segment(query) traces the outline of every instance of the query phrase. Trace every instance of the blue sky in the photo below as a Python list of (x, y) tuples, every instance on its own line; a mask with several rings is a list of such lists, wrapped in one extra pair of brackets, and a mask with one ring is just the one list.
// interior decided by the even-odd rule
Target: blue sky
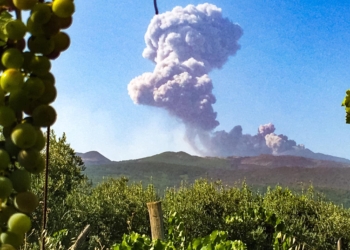
[[(259, 125), (271, 122), (276, 126), (275, 134), (283, 134), (314, 151), (341, 157), (350, 158), (350, 151), (347, 145), (350, 141), (350, 125), (345, 125), (345, 111), (340, 105), (346, 91), (350, 86), (350, 1), (263, 1), (240, 0), (236, 1), (213, 0), (208, 3), (214, 4), (222, 9), (223, 16), (240, 25), (244, 33), (239, 42), (242, 48), (219, 70), (215, 70), (210, 73), (214, 86), (213, 92), (218, 100), (214, 106), (220, 126), (216, 130), (229, 130), (236, 125), (242, 125), (244, 133), (256, 134)], [(134, 1), (128, 0), (122, 1), (106, 0), (102, 2), (93, 0), (87, 1), (75, 0), (76, 9), (73, 25), (67, 31), (71, 38), (71, 47), (53, 63), (53, 72), (56, 77), (58, 96), (53, 106), (57, 109), (58, 119), (53, 128), (58, 136), (65, 132), (72, 147), (78, 152), (96, 150), (112, 160), (123, 160), (143, 157), (167, 151), (185, 151), (193, 154), (194, 152), (184, 140), (184, 125), (177, 119), (162, 109), (134, 104), (128, 95), (127, 85), (133, 78), (154, 69), (154, 64), (141, 56), (145, 47), (144, 36), (154, 12), (152, 0)], [(174, 1), (157, 0), (160, 13), (171, 10), (176, 6), (196, 5), (205, 2), (184, 0)]]

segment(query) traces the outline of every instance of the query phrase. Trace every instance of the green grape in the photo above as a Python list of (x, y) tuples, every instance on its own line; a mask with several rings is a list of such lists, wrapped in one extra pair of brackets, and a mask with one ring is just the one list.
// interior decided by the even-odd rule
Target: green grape
[(48, 104), (52, 103), (56, 99), (57, 93), (56, 87), (52, 84), (49, 82), (44, 82), (45, 88), (44, 92), (40, 98), (37, 100), (43, 104)]
[(24, 50), (26, 46), (26, 42), (24, 38), (17, 40), (8, 40), (7, 42), (8, 48), (15, 48), (19, 50), (20, 52), (24, 52), (22, 51)]
[(48, 22), (42, 25), (42, 29), (45, 35), (50, 36), (54, 35), (58, 33), (60, 29), (60, 25), (59, 21), (56, 17), (55, 15), (52, 15)]
[[(1, 106), (5, 104), (5, 92), (0, 86), (0, 106)], [(1, 76), (0, 78), (1, 80)]]
[(14, 199), (14, 204), (17, 209), (21, 212), (28, 214), (34, 212), (37, 207), (39, 203), (39, 201), (36, 195), (33, 193), (29, 191), (25, 192), (21, 192), (16, 195)]
[(27, 24), (27, 29), (29, 33), (35, 36), (38, 35), (44, 34), (44, 32), (42, 28), (42, 24), (40, 23), (34, 22), (29, 18), (28, 17)]
[(44, 83), (43, 82), (40, 78), (36, 77), (32, 76), (34, 77), (29, 77), (23, 86), (23, 90), (27, 92), (28, 93), (28, 97), (31, 98), (37, 99), (38, 98), (44, 93), (45, 87)]
[(9, 6), (10, 4), (10, 0), (0, 0), (0, 5), (3, 6)]
[(52, 5), (52, 9), (53, 13), (59, 17), (64, 18), (66, 18), (73, 15), (75, 8), (74, 4), (72, 0), (55, 0)]
[(29, 10), (33, 8), (36, 4), (39, 1), (37, 0), (13, 0), (13, 4), (16, 5), (14, 6), (20, 10)]
[(31, 100), (30, 100), (27, 106), (23, 109), (24, 113), (31, 116), (35, 108), (36, 108), (41, 105), (43, 104), (38, 100), (40, 99), (33, 99)]
[(17, 192), (24, 192), (30, 189), (31, 185), (31, 176), (29, 172), (24, 169), (15, 169), (17, 170), (13, 171), (9, 177), (10, 181), (11, 180), (13, 187), (13, 189)]
[(12, 206), (3, 204), (2, 204), (0, 208), (0, 224), (7, 223), (8, 219), (15, 213), (18, 211)]
[(20, 69), (24, 61), (24, 58), (21, 51), (15, 48), (12, 48), (8, 49), (2, 54), (1, 61), (3, 65), (7, 68), (13, 68)]
[(10, 163), (10, 157), (7, 151), (3, 149), (0, 149), (0, 170), (4, 170), (7, 169)]
[(24, 237), (24, 235), (20, 235), (17, 233), (10, 231), (5, 232), (1, 233), (0, 238), (1, 242), (4, 244), (8, 244), (16, 248), (20, 248), (18, 247), (23, 243)]
[(24, 61), (22, 67), (26, 72), (29, 72), (30, 70), (30, 63), (35, 55), (33, 54), (35, 53), (27, 51), (23, 53)]
[(21, 111), (25, 109), (29, 104), (29, 101), (30, 103), (28, 92), (23, 89), (22, 89), (15, 91), (11, 92), (11, 94), (9, 98), (9, 107), (16, 111)]
[[(17, 157), (18, 153), (20, 152), (21, 148), (20, 148), (14, 144), (12, 140), (10, 138), (5, 141), (5, 148), (7, 152), (8, 152), (11, 157)], [(12, 131), (10, 136), (11, 138), (12, 133)]]
[(72, 23), (73, 18), (71, 17), (73, 16), (68, 16), (70, 17), (64, 18), (57, 17), (57, 18), (59, 22), (60, 29), (66, 29), (70, 27)]
[[(26, 123), (33, 124), (33, 118), (29, 116), (25, 117), (25, 118), (21, 120), (21, 123)], [(35, 129), (37, 129), (36, 126)]]
[(35, 164), (25, 167), (25, 169), (29, 172), (33, 174), (37, 174), (42, 173), (45, 168), (45, 161), (43, 157), (38, 157), (36, 162), (35, 163)]
[(9, 92), (20, 89), (22, 87), (24, 80), (24, 78), (22, 74), (19, 70), (11, 68), (6, 70), (5, 70), (2, 75), (0, 81), (1, 87), (4, 91)]
[(16, 250), (12, 245), (6, 244), (2, 244), (0, 248), (0, 250)]
[(0, 199), (3, 200), (8, 198), (12, 191), (13, 187), (11, 182), (9, 178), (1, 176), (0, 177), (0, 191), (1, 189), (0, 195)]
[(69, 36), (65, 33), (64, 32), (60, 32), (53, 36), (54, 46), (55, 50), (60, 51), (60, 52), (65, 50), (68, 49), (68, 48), (70, 44), (70, 40)]
[(45, 55), (50, 53), (54, 50), (55, 46), (54, 40), (49, 37), (47, 37), (44, 35), (39, 35), (35, 36), (31, 36), (28, 40), (28, 47), (32, 53), (40, 53)]
[(51, 66), (50, 60), (45, 56), (33, 56), (30, 62), (29, 67), (29, 68), (32, 72), (34, 74), (38, 76), (47, 74), (50, 70)]
[(19, 153), (17, 158), (20, 165), (24, 167), (31, 167), (29, 166), (34, 165), (38, 162), (38, 158), (42, 157), (41, 156), (38, 150), (37, 150), (30, 148), (31, 149), (21, 150)]
[(17, 20), (12, 20), (6, 23), (3, 29), (4, 33), (9, 39), (16, 40), (22, 39), (27, 31), (27, 29), (24, 23), (20, 20), (16, 19)]
[(36, 142), (32, 148), (37, 150), (40, 151), (44, 149), (46, 144), (46, 138), (44, 136), (42, 131), (40, 130), (42, 129), (36, 129), (37, 133), (37, 138)]
[(34, 23), (43, 24), (47, 22), (48, 22), (52, 15), (51, 8), (50, 6), (44, 3), (38, 3), (31, 9), (31, 13), (30, 18)]
[(0, 125), (4, 127), (10, 126), (11, 125), (16, 121), (16, 117), (15, 113), (13, 109), (7, 106), (0, 106)]
[(47, 105), (41, 105), (34, 109), (32, 116), (33, 118), (33, 124), (36, 126), (43, 127), (47, 127), (52, 125), (55, 123), (57, 116), (55, 109), (51, 106)]
[(13, 129), (14, 127), (14, 125), (10, 125), (12, 126), (3, 127), (3, 129), (2, 133), (5, 138), (6, 139), (10, 137)]
[(31, 124), (27, 123), (21, 123), (23, 124), (18, 124), (13, 130), (11, 135), (11, 139), (16, 146), (20, 148), (25, 149), (32, 147), (35, 143), (37, 134), (34, 127)]
[(51, 72), (48, 72), (47, 74), (39, 76), (40, 79), (45, 83), (50, 83), (52, 85), (56, 84), (55, 83), (55, 78)]
[(46, 55), (49, 59), (53, 60), (57, 59), (60, 55), (61, 52), (57, 50), (56, 51), (56, 47), (51, 53)]
[(15, 111), (15, 113), (17, 121), (19, 121), (23, 120), (23, 112), (21, 111)]
[(31, 222), (30, 217), (23, 213), (15, 213), (10, 217), (8, 221), (8, 225), (9, 231), (16, 233), (20, 235), (25, 233), (29, 231), (31, 228)]

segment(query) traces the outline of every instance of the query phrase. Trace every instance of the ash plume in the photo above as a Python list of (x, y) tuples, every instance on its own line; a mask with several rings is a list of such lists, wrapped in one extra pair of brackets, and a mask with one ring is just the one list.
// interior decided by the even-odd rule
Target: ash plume
[(221, 9), (211, 4), (206, 3), (197, 6), (189, 5), (185, 8), (175, 7), (172, 11), (157, 15), (152, 19), (145, 36), (146, 47), (143, 52), (143, 57), (156, 63), (154, 71), (145, 73), (133, 79), (128, 86), (128, 92), (134, 103), (165, 108), (171, 114), (181, 119), (186, 125), (200, 128), (207, 131), (215, 128), (219, 123), (216, 119), (217, 115), (212, 106), (217, 101), (212, 93), (213, 85), (208, 73), (213, 69), (221, 68), (231, 55), (234, 55), (239, 48), (238, 40), (242, 35), (241, 27), (222, 17)]
[(255, 156), (262, 154), (272, 154), (277, 155), (285, 151), (299, 149), (303, 148), (302, 144), (298, 146), (294, 140), (289, 140), (288, 137), (282, 134), (276, 135), (274, 132), (275, 128), (272, 122), (264, 125), (260, 125), (256, 135), (244, 134), (241, 126), (235, 126), (230, 132), (222, 131), (217, 131), (210, 133), (197, 133), (200, 143), (204, 146), (206, 151), (201, 153), (205, 155), (214, 156)]
[(149, 105), (166, 109), (172, 115), (180, 119), (186, 126), (186, 140), (200, 155), (215, 156), (252, 156), (262, 154), (277, 154), (297, 147), (295, 141), (289, 140), (287, 136), (274, 134), (275, 128), (271, 123), (260, 126), (256, 135), (243, 134), (242, 126), (234, 126), (231, 131), (213, 131), (219, 124), (216, 118), (217, 114), (214, 110), (212, 105), (217, 101), (212, 92), (213, 86), (212, 81), (208, 75), (211, 70), (220, 68), (225, 64), (229, 57), (235, 55), (240, 48), (238, 41), (243, 33), (242, 28), (222, 16), (221, 9), (211, 4), (206, 3), (195, 6), (191, 4), (184, 8), (176, 7), (171, 11), (154, 16), (145, 35), (146, 47), (143, 52), (143, 57), (155, 63), (154, 71), (145, 73), (131, 80), (128, 86), (128, 93), (135, 104)]

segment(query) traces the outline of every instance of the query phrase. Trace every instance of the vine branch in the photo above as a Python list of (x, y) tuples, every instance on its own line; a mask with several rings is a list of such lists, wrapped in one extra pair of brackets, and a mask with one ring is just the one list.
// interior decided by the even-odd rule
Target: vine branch
[(159, 13), (157, 5), (157, 1), (155, 0), (154, 0), (154, 4), (155, 14), (158, 15)]
[(22, 20), (22, 15), (21, 10), (20, 10), (16, 8), (15, 9), (15, 13), (17, 21), (18, 20)]
[[(48, 187), (49, 167), (49, 157), (50, 137), (50, 126), (48, 126), (47, 131), (46, 153), (46, 158), (45, 173), (44, 192), (43, 210), (42, 227), (42, 231), (44, 232), (46, 230), (47, 222), (47, 203)], [(41, 250), (45, 250), (45, 236), (43, 233), (42, 238), (42, 241)]]

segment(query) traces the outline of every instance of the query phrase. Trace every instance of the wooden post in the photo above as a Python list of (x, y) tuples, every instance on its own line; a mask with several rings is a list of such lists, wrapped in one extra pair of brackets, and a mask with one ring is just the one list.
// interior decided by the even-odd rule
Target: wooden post
[(340, 237), (337, 243), (337, 250), (341, 250), (341, 239)]
[(47, 135), (46, 142), (46, 153), (45, 172), (45, 178), (44, 185), (43, 190), (44, 188), (44, 196), (42, 216), (42, 223), (41, 246), (41, 250), (45, 250), (46, 249), (46, 245), (47, 225), (47, 213), (48, 207), (47, 209), (48, 197), (48, 190), (49, 170), (49, 160), (50, 152), (49, 154), (50, 144), (50, 126), (47, 127), (47, 132), (46, 137)]
[(88, 224), (80, 234), (77, 238), (75, 242), (69, 249), (70, 250), (74, 250), (81, 249), (81, 246), (84, 242), (90, 230), (90, 225)]
[(147, 203), (147, 205), (149, 213), (151, 230), (152, 236), (152, 240), (161, 239), (159, 240), (164, 240), (165, 237), (164, 230), (163, 215), (160, 201), (156, 201), (158, 202), (151, 202)]

